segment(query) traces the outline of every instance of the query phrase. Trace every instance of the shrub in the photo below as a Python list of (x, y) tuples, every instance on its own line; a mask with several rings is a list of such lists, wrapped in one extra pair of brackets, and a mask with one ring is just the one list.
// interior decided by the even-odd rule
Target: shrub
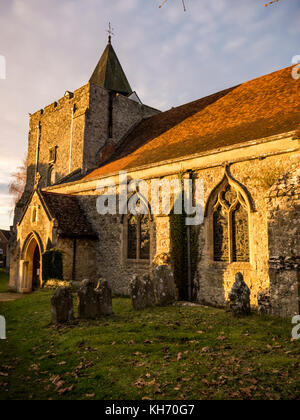
[(52, 279), (63, 280), (63, 252), (60, 250), (56, 249), (52, 249), (47, 251), (42, 255), (42, 275), (44, 286), (47, 281)]
[(59, 287), (69, 287), (71, 286), (69, 282), (56, 279), (51, 279), (44, 282), (44, 288), (47, 289), (54, 290), (58, 288)]

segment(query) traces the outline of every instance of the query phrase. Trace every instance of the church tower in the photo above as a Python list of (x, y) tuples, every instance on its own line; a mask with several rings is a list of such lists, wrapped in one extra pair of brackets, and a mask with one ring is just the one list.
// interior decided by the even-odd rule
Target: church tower
[(23, 202), (27, 200), (34, 187), (36, 175), (40, 175), (40, 189), (59, 183), (70, 182), (77, 179), (99, 166), (112, 155), (122, 140), (131, 129), (144, 118), (157, 114), (159, 111), (141, 103), (130, 85), (111, 42), (111, 35), (109, 35), (108, 43), (88, 83), (74, 92), (66, 91), (62, 98), (38, 111), (30, 116), (30, 124), (28, 146), (28, 161), (27, 180)]

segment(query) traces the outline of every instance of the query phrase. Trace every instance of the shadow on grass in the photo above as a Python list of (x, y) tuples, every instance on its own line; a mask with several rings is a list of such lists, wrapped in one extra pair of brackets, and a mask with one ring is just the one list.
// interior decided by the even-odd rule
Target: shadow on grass
[(0, 343), (0, 399), (136, 399), (149, 398), (157, 400), (168, 399), (299, 399), (299, 364), (300, 342), (291, 342), (291, 324), (289, 320), (253, 315), (244, 319), (233, 318), (231, 314), (219, 309), (199, 307), (179, 307), (153, 308), (138, 312), (134, 312), (128, 299), (113, 299), (114, 315), (95, 321), (80, 321), (58, 328), (50, 325), (50, 298), (53, 292), (41, 291), (14, 302), (0, 304), (0, 313), (6, 316), (8, 339)]

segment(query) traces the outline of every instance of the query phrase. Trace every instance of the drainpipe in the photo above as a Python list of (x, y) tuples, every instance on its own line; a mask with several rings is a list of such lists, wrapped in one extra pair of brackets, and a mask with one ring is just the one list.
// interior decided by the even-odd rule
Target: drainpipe
[(74, 105), (71, 109), (72, 114), (71, 125), (70, 142), (69, 160), (69, 174), (71, 173), (72, 165), (72, 153), (73, 137), (73, 133), (74, 119), (74, 115), (76, 110), (76, 106)]
[(76, 256), (77, 246), (77, 242), (76, 238), (74, 238), (73, 243), (73, 257), (72, 274), (72, 281), (76, 281)]
[[(192, 302), (192, 272), (191, 253), (191, 226), (187, 225), (187, 251), (188, 271), (188, 301)], [(193, 179), (193, 174), (192, 170), (188, 170), (187, 172), (188, 174), (188, 178), (189, 180)], [(189, 199), (193, 200), (193, 191), (192, 193), (192, 197), (189, 197)]]

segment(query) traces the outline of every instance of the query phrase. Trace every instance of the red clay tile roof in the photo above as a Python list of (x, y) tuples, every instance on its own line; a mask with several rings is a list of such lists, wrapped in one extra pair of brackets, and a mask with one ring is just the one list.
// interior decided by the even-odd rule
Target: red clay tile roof
[(42, 192), (42, 196), (52, 217), (58, 221), (58, 231), (61, 236), (74, 237), (79, 237), (96, 238), (97, 236), (79, 204), (77, 197), (71, 195)]
[(190, 155), (209, 151), (295, 130), (300, 126), (300, 81), (292, 78), (291, 72), (292, 66), (232, 88), (159, 114), (144, 120), (131, 132), (109, 161), (86, 176), (84, 179), (92, 179), (122, 170), (128, 170), (145, 165), (158, 163), (167, 160), (181, 158)]

